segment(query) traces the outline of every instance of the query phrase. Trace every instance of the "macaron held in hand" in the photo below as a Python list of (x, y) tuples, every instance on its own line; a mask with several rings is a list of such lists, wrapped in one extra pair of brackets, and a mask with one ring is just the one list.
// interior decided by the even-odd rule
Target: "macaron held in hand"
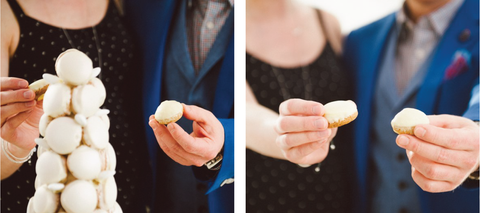
[(158, 107), (155, 113), (155, 119), (161, 124), (167, 125), (166, 124), (178, 121), (182, 116), (183, 114), (183, 108), (182, 104), (176, 101), (172, 100), (164, 100)]
[(177, 105), (177, 113), (172, 115), (178, 115), (180, 110), (183, 109), (183, 117), (189, 120), (193, 121), (192, 126), (193, 132), (188, 133), (177, 123), (171, 122), (166, 125), (160, 124), (155, 115), (151, 115), (149, 118), (149, 124), (153, 131), (160, 147), (169, 157), (178, 163), (185, 166), (193, 166), (201, 167), (207, 162), (215, 158), (221, 150), (223, 146), (225, 137), (223, 125), (215, 116), (212, 112), (197, 106), (181, 104), (177, 102), (180, 106)]
[(405, 134), (414, 135), (414, 130), (416, 125), (423, 124), (428, 124), (430, 123), (428, 118), (426, 114), (419, 110), (411, 108), (406, 108), (401, 111), (395, 115), (391, 122), (392, 127), (394, 132), (398, 134)]

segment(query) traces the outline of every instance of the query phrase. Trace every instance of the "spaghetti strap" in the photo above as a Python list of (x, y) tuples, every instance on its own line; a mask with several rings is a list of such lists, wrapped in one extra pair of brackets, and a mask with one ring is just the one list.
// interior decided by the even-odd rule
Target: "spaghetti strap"
[(7, 0), (7, 1), (11, 8), (17, 19), (23, 18), (25, 15), (24, 11), (23, 10), (19, 4), (18, 4), (17, 0)]
[(323, 17), (321, 10), (317, 9), (316, 8), (316, 12), (321, 26), (321, 28), (326, 37), (327, 42), (330, 43), (330, 39), (331, 39), (329, 35), (331, 33), (327, 32), (327, 31)]

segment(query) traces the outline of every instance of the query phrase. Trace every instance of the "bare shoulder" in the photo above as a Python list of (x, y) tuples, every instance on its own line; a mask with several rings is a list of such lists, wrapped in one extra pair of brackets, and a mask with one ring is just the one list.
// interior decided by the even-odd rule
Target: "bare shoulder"
[(14, 52), (18, 43), (18, 39), (20, 32), (19, 26), (15, 16), (9, 4), (6, 0), (1, 0), (1, 36), (2, 52), (5, 53), (5, 47), (9, 55), (13, 55)]
[(20, 32), (19, 27), (14, 14), (6, 0), (1, 0), (1, 40), (0, 38), (1, 44), (1, 74), (0, 76), (8, 76), (9, 59), (13, 54), (18, 44), (19, 36)]
[(341, 27), (340, 23), (336, 17), (332, 14), (324, 10), (321, 10), (322, 17), (324, 20), (325, 28), (328, 32), (330, 39), (330, 44), (331, 42), (332, 47), (337, 54), (337, 55), (341, 55), (342, 47), (342, 38)]

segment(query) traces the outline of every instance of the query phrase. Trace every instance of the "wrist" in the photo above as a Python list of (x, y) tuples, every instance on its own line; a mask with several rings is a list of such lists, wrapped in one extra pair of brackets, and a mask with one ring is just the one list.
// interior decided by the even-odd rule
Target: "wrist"
[(18, 146), (10, 142), (6, 141), (5, 142), (7, 143), (7, 147), (6, 147), (10, 153), (11, 153), (15, 156), (21, 157), (24, 156), (28, 155), (28, 153), (32, 150), (30, 149), (25, 149)]
[(222, 166), (223, 154), (223, 146), (222, 148), (215, 158), (212, 159), (206, 162), (204, 165), (207, 169), (217, 171), (215, 170), (220, 170), (221, 164)]
[(29, 160), (33, 154), (36, 150), (35, 146), (31, 149), (24, 149), (13, 144), (0, 138), (1, 142), (2, 153), (6, 158), (15, 163), (23, 163)]

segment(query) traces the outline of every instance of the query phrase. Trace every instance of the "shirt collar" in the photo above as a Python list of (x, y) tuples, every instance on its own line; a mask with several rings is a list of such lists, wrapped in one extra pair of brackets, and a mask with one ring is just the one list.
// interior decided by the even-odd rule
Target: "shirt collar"
[[(442, 7), (433, 12), (422, 17), (418, 20), (417, 24), (429, 24), (435, 33), (439, 36), (443, 36), (443, 35), (457, 11), (464, 1), (465, 0), (452, 0), (446, 4)], [(406, 7), (406, 3), (404, 3), (401, 9), (397, 12), (396, 17), (396, 22), (397, 32), (401, 32), (402, 28), (405, 26), (411, 30), (414, 28), (415, 24), (407, 15), (408, 12)]]
[[(198, 6), (206, 8), (208, 4), (210, 1), (214, 2), (223, 3), (228, 3), (230, 7), (233, 7), (234, 1), (234, 0), (187, 0), (190, 2), (195, 1), (200, 5)], [(188, 4), (191, 5), (191, 3)]]

